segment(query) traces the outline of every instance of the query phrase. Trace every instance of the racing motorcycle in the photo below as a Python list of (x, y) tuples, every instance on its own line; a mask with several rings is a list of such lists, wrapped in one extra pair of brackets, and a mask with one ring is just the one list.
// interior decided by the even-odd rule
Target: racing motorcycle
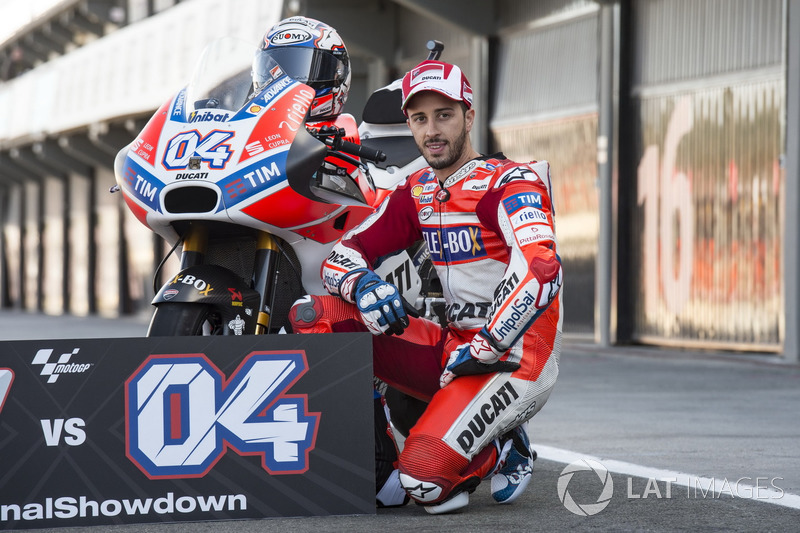
[[(318, 270), (338, 238), (365, 219), (395, 186), (424, 163), (405, 125), (405, 117), (389, 117), (393, 123), (365, 110), (365, 121), (359, 129), (350, 115), (341, 115), (333, 123), (306, 125), (306, 114), (315, 93), (310, 87), (287, 76), (277, 64), (270, 66), (272, 79), (254, 89), (250, 69), (253, 47), (235, 38), (222, 38), (211, 43), (204, 51), (189, 84), (163, 104), (132, 143), (118, 153), (115, 162), (116, 187), (134, 216), (181, 253), (180, 270), (156, 291), (148, 336), (181, 335), (232, 335), (277, 333), (287, 325), (288, 311), (294, 301), (304, 294), (325, 294)], [(432, 301), (426, 295), (439, 296), (430, 280), (436, 278), (422, 243), (406, 252), (384, 259), (377, 272), (399, 288), (404, 298), (422, 308), (422, 313), (431, 317)], [(399, 112), (399, 87), (387, 87), (386, 93), (397, 99)], [(381, 110), (381, 94), (371, 107)], [(427, 279), (424, 293), (420, 270)]]

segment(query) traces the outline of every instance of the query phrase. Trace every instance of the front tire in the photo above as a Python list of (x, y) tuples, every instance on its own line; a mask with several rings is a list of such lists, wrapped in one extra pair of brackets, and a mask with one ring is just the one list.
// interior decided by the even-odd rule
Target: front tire
[(168, 336), (189, 336), (222, 335), (222, 321), (220, 315), (211, 306), (193, 303), (174, 302), (176, 303), (163, 303), (158, 305), (154, 313), (147, 333), (147, 337)]

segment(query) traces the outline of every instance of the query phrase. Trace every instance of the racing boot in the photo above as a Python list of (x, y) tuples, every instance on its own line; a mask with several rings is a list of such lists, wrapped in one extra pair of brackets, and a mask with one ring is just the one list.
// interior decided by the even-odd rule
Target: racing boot
[(533, 462), (536, 458), (536, 453), (531, 447), (527, 432), (527, 423), (524, 423), (505, 435), (500, 458), (499, 470), (491, 477), (491, 493), (495, 501), (502, 504), (510, 503), (517, 499), (526, 489), (532, 477)]

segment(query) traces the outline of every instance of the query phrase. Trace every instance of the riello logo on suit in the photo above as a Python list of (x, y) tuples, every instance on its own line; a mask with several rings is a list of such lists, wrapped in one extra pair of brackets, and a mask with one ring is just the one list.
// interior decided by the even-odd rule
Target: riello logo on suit
[(228, 378), (203, 354), (168, 355), (151, 355), (127, 381), (125, 386), (127, 456), (151, 479), (201, 477), (208, 473), (229, 447), (240, 454), (261, 456), (263, 469), (272, 474), (294, 474), (308, 471), (308, 455), (315, 445), (321, 413), (308, 413), (308, 397), (303, 394), (290, 395), (285, 392), (308, 370), (305, 354), (300, 351), (285, 352), (254, 352), (248, 355), (237, 370)]

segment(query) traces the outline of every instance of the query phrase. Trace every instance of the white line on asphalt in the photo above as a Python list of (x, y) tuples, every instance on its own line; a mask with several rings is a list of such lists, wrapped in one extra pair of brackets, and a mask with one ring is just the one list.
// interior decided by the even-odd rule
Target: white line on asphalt
[(761, 478), (765, 484), (761, 484), (757, 481), (755, 486), (742, 481), (754, 481), (752, 477), (742, 477), (732, 481), (725, 479), (701, 476), (675, 471), (644, 466), (612, 459), (606, 459), (577, 452), (539, 444), (533, 444), (539, 458), (561, 463), (569, 464), (584, 459), (594, 460), (602, 464), (609, 472), (636, 477), (662, 481), (667, 480), (673, 484), (687, 487), (687, 495), (701, 498), (722, 496), (726, 495), (768, 503), (800, 510), (800, 495), (791, 494), (773, 484), (775, 480), (783, 478)]

